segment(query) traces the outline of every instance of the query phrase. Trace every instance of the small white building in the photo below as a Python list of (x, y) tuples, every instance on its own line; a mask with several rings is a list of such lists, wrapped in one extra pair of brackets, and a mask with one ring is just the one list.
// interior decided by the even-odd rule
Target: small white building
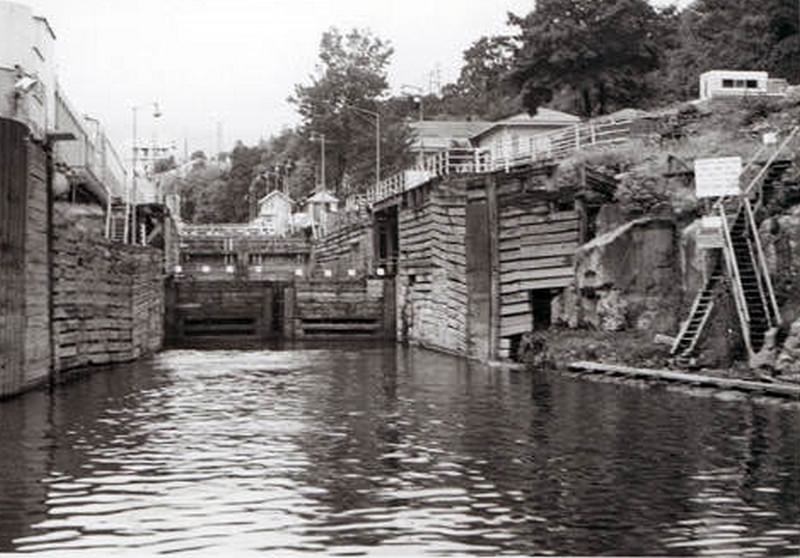
[(547, 147), (540, 145), (545, 138), (544, 133), (579, 124), (580, 117), (555, 110), (540, 107), (535, 114), (522, 113), (490, 124), (483, 130), (471, 138), (474, 146), (480, 149), (490, 151), (493, 161), (499, 161), (512, 160), (518, 157), (529, 156), (532, 152), (541, 150)]
[(767, 96), (784, 96), (789, 85), (786, 80), (770, 78), (767, 72), (757, 71), (713, 70), (700, 75), (700, 101), (720, 97)]
[(258, 212), (253, 224), (263, 227), (270, 235), (280, 236), (284, 237), (292, 231), (292, 209), (294, 202), (288, 195), (278, 190), (274, 190), (258, 201)]
[(338, 208), (339, 200), (330, 192), (326, 190), (322, 190), (315, 193), (306, 200), (306, 206), (311, 224), (314, 229), (317, 236), (324, 236), (328, 229), (330, 219), (329, 214), (338, 212)]

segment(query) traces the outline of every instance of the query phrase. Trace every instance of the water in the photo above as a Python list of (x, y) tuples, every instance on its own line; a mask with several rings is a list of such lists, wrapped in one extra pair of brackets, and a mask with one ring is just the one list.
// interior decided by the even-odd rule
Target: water
[(533, 375), (491, 369), (420, 350), (340, 347), (317, 350), (165, 352), (151, 361), (92, 376), (48, 394), (40, 391), (0, 405), (0, 552), (18, 550), (49, 555), (114, 555), (186, 551), (206, 555), (379, 555), (617, 554), (800, 555), (800, 411), (796, 405), (752, 401), (743, 397), (721, 398), (592, 382), (550, 374)]

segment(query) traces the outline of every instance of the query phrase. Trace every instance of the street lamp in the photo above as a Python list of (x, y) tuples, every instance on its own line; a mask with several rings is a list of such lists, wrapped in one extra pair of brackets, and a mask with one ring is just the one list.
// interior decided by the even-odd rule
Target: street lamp
[(421, 87), (414, 85), (405, 84), (401, 86), (401, 91), (405, 93), (404, 89), (411, 89), (415, 90), (419, 93), (417, 97), (419, 100), (419, 121), (423, 121), (424, 117), (423, 116), (423, 107), (424, 91)]
[(326, 142), (324, 133), (312, 132), (310, 138), (312, 142), (320, 141), (321, 157), (321, 174), (320, 176), (322, 191), (326, 191), (326, 175), (325, 146), (325, 142)]
[[(132, 228), (131, 243), (136, 245), (137, 233), (137, 213), (136, 208), (137, 186), (137, 173), (136, 169), (138, 161), (137, 132), (137, 119), (138, 109), (150, 105), (150, 103), (142, 105), (136, 105), (132, 106), (132, 134), (133, 138), (132, 149), (132, 181), (131, 188), (128, 192), (129, 206), (133, 201)], [(157, 102), (153, 102), (152, 105), (154, 109), (153, 116), (154, 120), (162, 115)]]
[(380, 171), (380, 114), (377, 112), (359, 107), (345, 102), (340, 103), (345, 107), (367, 114), (375, 118), (375, 129), (376, 127), (375, 144), (376, 153), (375, 172), (376, 177), (375, 180), (376, 186), (379, 185), (381, 172)]

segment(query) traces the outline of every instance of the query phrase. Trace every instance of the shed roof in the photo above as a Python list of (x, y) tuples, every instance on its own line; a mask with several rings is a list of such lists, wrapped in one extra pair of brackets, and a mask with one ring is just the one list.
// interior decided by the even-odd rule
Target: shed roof
[(489, 132), (499, 128), (510, 127), (545, 127), (568, 126), (580, 123), (580, 117), (557, 110), (540, 107), (533, 116), (525, 112), (492, 123), (482, 130), (474, 135), (471, 139), (478, 139)]
[(278, 196), (283, 198), (291, 204), (295, 203), (290, 196), (279, 190), (273, 190), (261, 198), (258, 202), (259, 205), (263, 204), (270, 198)]
[(484, 121), (451, 121), (431, 120), (408, 123), (414, 134), (414, 139), (411, 148), (416, 149), (424, 148), (443, 149), (450, 147), (451, 141), (467, 141), (476, 134), (492, 123)]
[(327, 190), (323, 190), (315, 193), (307, 199), (307, 202), (312, 203), (338, 203), (338, 198), (337, 198)]

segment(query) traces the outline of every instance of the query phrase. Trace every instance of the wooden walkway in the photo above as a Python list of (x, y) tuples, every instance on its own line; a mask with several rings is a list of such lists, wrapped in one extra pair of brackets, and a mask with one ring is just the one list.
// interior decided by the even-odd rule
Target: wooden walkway
[(610, 376), (620, 376), (630, 378), (672, 382), (705, 387), (751, 392), (800, 400), (800, 386), (795, 386), (782, 383), (774, 383), (723, 378), (704, 375), (662, 370), (646, 369), (624, 366), (581, 361), (568, 364), (568, 369), (573, 371)]

